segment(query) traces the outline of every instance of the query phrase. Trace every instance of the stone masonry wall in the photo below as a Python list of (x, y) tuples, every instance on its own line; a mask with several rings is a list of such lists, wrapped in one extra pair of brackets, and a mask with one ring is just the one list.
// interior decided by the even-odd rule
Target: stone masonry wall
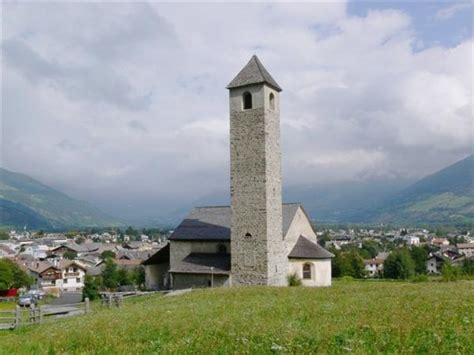
[[(279, 112), (278, 93), (264, 85), (255, 85), (230, 91), (230, 105), (231, 117), (230, 128), (231, 162), (231, 207), (232, 211), (231, 232), (231, 245), (232, 281), (233, 285), (285, 285), (288, 267), (282, 233), (281, 167)], [(253, 94), (253, 109), (242, 111), (241, 98), (245, 90)], [(270, 91), (275, 95), (275, 109), (270, 111), (268, 99)]]

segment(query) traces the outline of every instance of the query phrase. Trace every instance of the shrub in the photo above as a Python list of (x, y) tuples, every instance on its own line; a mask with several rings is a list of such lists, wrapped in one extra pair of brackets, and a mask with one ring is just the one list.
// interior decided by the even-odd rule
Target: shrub
[(442, 268), (441, 272), (442, 276), (442, 281), (448, 282), (457, 280), (461, 275), (461, 270), (459, 267), (451, 265), (452, 264), (445, 263)]
[(91, 301), (99, 298), (99, 282), (89, 275), (85, 275), (84, 286), (82, 296), (83, 300), (85, 300), (85, 298), (89, 298)]
[(343, 276), (340, 280), (340, 281), (345, 282), (351, 282), (355, 280), (353, 277), (349, 276)]
[(420, 274), (413, 276), (410, 280), (410, 281), (415, 282), (428, 282), (429, 280), (428, 276), (425, 274)]
[(291, 287), (295, 287), (300, 286), (302, 285), (302, 281), (299, 276), (295, 273), (291, 273), (293, 274), (289, 274), (287, 278), (288, 280), (288, 285)]
[(472, 276), (474, 275), (474, 259), (472, 258), (466, 258), (463, 263), (462, 268), (463, 270), (463, 274), (467, 275)]

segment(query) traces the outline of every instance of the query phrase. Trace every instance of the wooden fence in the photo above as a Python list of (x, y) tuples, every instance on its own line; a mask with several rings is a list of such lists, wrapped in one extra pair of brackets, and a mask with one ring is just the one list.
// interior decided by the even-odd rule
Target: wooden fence
[[(0, 310), (0, 330), (7, 329), (14, 329), (26, 325), (42, 324), (58, 320), (62, 318), (81, 315), (91, 312), (91, 304), (88, 298), (83, 302), (73, 304), (55, 305), (48, 304), (37, 307), (33, 306), (29, 308), (22, 308), (18, 306), (13, 310)], [(136, 296), (141, 296), (160, 292), (161, 291), (149, 292), (106, 292), (100, 294), (100, 306), (109, 308), (120, 307), (123, 303), (124, 299)]]

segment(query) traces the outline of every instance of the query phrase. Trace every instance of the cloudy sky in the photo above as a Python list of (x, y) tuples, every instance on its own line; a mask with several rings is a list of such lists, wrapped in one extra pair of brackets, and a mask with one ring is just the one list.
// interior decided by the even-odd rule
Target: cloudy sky
[(138, 3), (3, 3), (2, 15), (2, 166), (34, 177), (73, 196), (105, 206), (111, 203), (140, 208), (138, 201), (162, 201), (191, 200), (228, 186), (229, 176), (228, 93), (225, 86), (255, 53), (283, 88), (281, 114), (284, 180), (286, 185), (379, 178), (419, 178), (471, 154), (473, 147), (472, 74), (472, 5), (468, 2), (344, 2), (295, 4), (274, 3), (202, 4)]

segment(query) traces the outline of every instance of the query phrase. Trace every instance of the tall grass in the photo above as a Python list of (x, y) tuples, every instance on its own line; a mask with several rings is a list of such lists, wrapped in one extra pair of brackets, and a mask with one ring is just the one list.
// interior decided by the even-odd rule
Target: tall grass
[(301, 353), (407, 353), (453, 353), (474, 354), (474, 339), (472, 303), (474, 296), (474, 281), (458, 281), (453, 283), (367, 282), (348, 282), (336, 282), (333, 287), (315, 289), (299, 287), (285, 288), (262, 287), (201, 290), (175, 297), (144, 297), (125, 304), (122, 309), (102, 309), (97, 305), (91, 314), (50, 324), (0, 334), (0, 354), (65, 353), (150, 353), (159, 352), (184, 354), (197, 353), (269, 353), (278, 352)]

